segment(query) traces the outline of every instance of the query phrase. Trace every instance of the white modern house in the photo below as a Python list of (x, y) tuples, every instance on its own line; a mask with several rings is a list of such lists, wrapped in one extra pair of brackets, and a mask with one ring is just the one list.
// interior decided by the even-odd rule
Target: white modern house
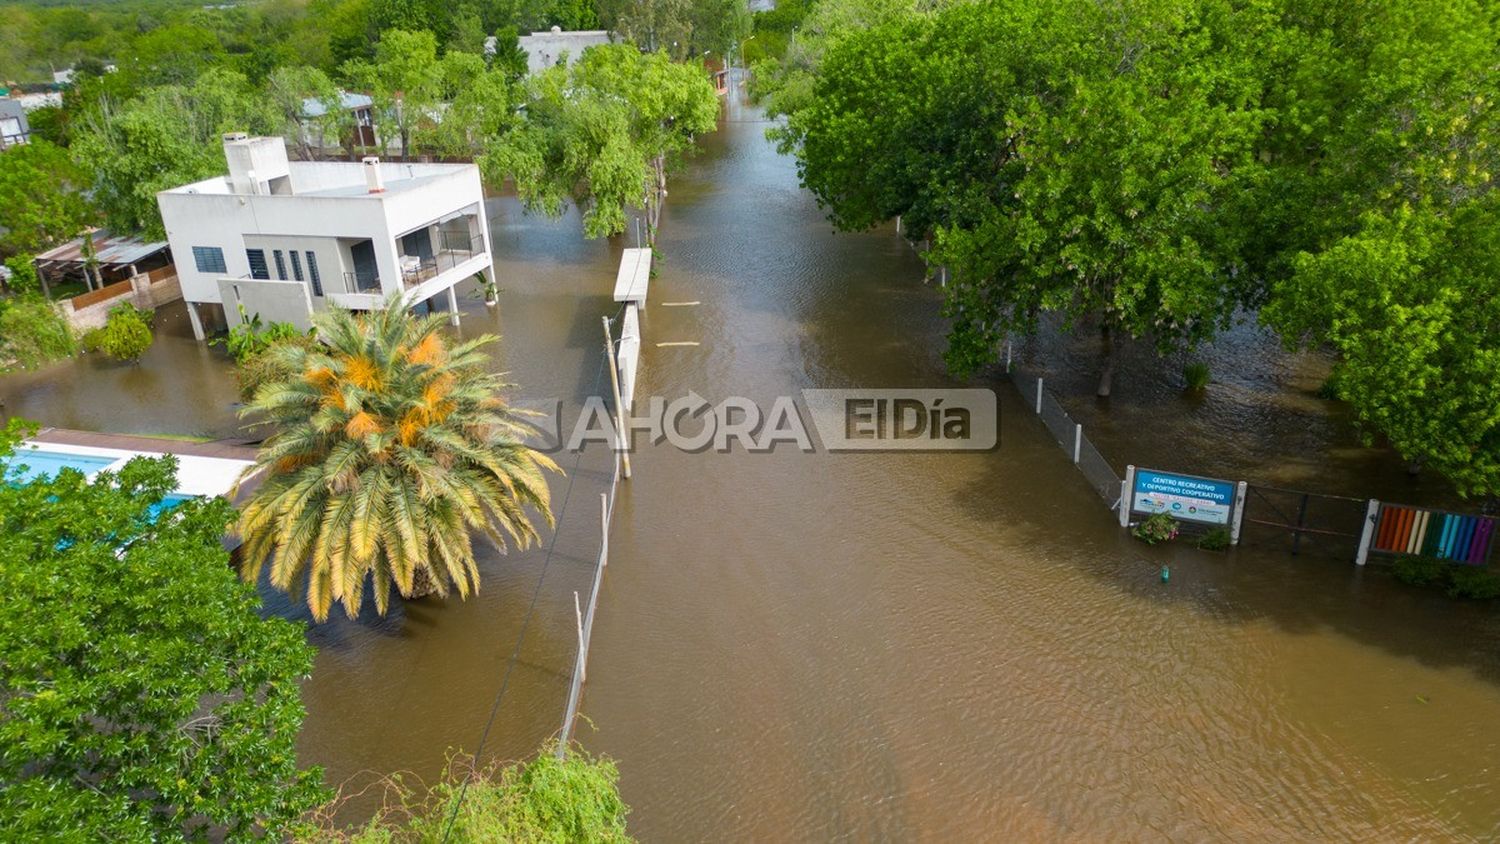
[(282, 137), (224, 136), (228, 174), (158, 193), (158, 201), (195, 335), (203, 339), (205, 323), (237, 323), (241, 307), (247, 317), (258, 314), (263, 322), (282, 321), (306, 328), (314, 312), (331, 306), (366, 311), (398, 297), (409, 308), (445, 294), (452, 323), (459, 321), (455, 285), (476, 274), (495, 279), (479, 170), (472, 164), (385, 163), (371, 156), (360, 162), (289, 162)]

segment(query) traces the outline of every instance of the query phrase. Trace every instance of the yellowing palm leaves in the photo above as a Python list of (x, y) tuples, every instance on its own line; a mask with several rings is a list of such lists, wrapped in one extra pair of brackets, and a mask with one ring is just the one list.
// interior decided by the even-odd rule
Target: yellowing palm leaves
[(484, 368), (492, 335), (451, 345), (441, 333), (441, 317), (415, 318), (396, 306), (359, 316), (336, 308), (316, 318), (322, 348), (277, 348), (293, 377), (262, 386), (244, 411), (275, 427), (248, 474), (264, 469), (266, 477), (242, 509), (238, 530), (244, 541), (244, 578), (254, 581), (269, 560), (271, 584), (287, 592), (306, 582), (307, 603), (315, 619), (324, 621), (334, 600), (342, 603), (351, 619), (359, 613), (367, 582), (371, 583), (377, 608), (384, 615), (392, 585), (403, 596), (455, 590), (465, 598), (480, 586), (470, 532), (479, 531), (503, 551), (509, 543), (523, 548), (538, 539), (531, 512), (552, 525), (545, 471), (558, 471), (553, 461), (523, 444), (532, 427), (497, 395), (506, 384)]

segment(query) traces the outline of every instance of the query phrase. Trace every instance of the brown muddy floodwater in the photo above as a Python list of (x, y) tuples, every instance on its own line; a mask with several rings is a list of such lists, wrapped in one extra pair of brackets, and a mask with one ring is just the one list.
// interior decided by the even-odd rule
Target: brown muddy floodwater
[[(632, 829), (644, 841), (998, 840), (1486, 840), (1500, 836), (1500, 630), (1494, 609), (1399, 586), (1384, 571), (1256, 549), (1212, 556), (1183, 546), (1148, 548), (1127, 538), (1003, 378), (986, 378), (1003, 400), (1002, 446), (989, 454), (691, 454), (643, 445), (619, 501), (593, 644), (580, 740), (619, 761)], [(737, 104), (674, 183), (661, 246), (665, 258), (645, 315), (641, 395), (771, 398), (807, 387), (944, 386), (937, 291), (922, 284), (920, 263), (892, 230), (835, 236), (750, 107)], [(521, 757), (558, 728), (573, 655), (573, 590), (587, 592), (607, 456), (589, 452), (553, 488), (564, 513), (555, 548), (486, 559), (484, 591), (469, 602), (424, 600), (395, 609), (387, 620), (337, 621), (310, 629), (321, 654), (309, 683), (302, 755), (337, 784), (367, 770), (435, 775), (449, 748), (476, 749), (542, 570), (536, 610), (485, 743), (485, 756)], [(1250, 326), (1210, 351), (1220, 381), (1202, 401), (1181, 401), (1175, 373), (1122, 375), (1112, 407), (1087, 399), (1091, 360), (1062, 340), (1029, 351), (1056, 371), (1060, 391), (1115, 465), (1173, 460), (1174, 468), (1314, 483), (1359, 496), (1392, 482), (1391, 456), (1358, 450), (1346, 419), (1316, 397), (1317, 363), (1287, 357)], [(511, 200), (491, 204), (503, 297), (497, 312), (466, 298), (463, 333), (503, 333), (502, 362), (525, 397), (561, 396), (570, 410), (597, 385), (599, 331), (622, 242), (583, 242), (574, 216), (555, 223), (522, 217)], [(0, 383), (9, 410), (54, 424), (110, 430), (220, 432), (234, 427), (223, 357), (173, 342), (185, 384), (80, 362)], [(284, 600), (267, 595), (274, 612), (297, 616)]]

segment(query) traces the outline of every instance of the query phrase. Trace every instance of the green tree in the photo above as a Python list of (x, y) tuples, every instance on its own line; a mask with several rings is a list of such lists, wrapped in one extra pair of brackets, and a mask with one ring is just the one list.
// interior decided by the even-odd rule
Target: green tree
[(84, 191), (88, 184), (87, 174), (71, 160), (68, 152), (44, 140), (33, 140), (0, 153), (0, 251), (8, 253), (38, 253), (74, 237), (91, 223), (94, 215)]
[(372, 96), (377, 128), (382, 143), (388, 145), (392, 139), (398, 140), (400, 154), (412, 155), (412, 135), (424, 121), (431, 122), (434, 115), (443, 74), (437, 53), (437, 41), (431, 31), (391, 30), (382, 31), (373, 61), (351, 60), (341, 70), (354, 87), (369, 91)]
[(900, 214), (912, 235), (933, 238), (929, 262), (946, 279), (946, 311), (952, 322), (947, 360), (952, 371), (965, 374), (992, 360), (1000, 338), (1010, 331), (1034, 329), (1041, 313), (1055, 313), (1067, 327), (1088, 322), (1099, 330), (1104, 354), (1098, 394), (1109, 395), (1119, 334), (1150, 338), (1166, 350), (1210, 338), (1250, 296), (1237, 262), (1244, 229), (1226, 210), (1238, 192), (1255, 183), (1254, 145), (1266, 117), (1257, 107), (1258, 81), (1238, 44), (1251, 43), (1263, 23), (1258, 13), (1214, 3), (1133, 0), (1124, 14), (1091, 2), (1068, 2), (1044, 11), (1021, 5), (956, 6), (929, 16), (904, 16), (838, 41), (822, 59), (813, 99), (789, 118), (786, 139), (797, 150), (802, 178), (843, 228), (865, 228)]
[(478, 163), (492, 186), (512, 177), (526, 206), (556, 216), (570, 199), (582, 209), (585, 234), (592, 237), (622, 233), (627, 225), (626, 208), (636, 205), (645, 211), (648, 241), (654, 244), (670, 168), (692, 149), (695, 136), (715, 128), (719, 104), (711, 83), (698, 67), (671, 62), (664, 53), (644, 54), (626, 43), (590, 48), (573, 67), (556, 66), (531, 79), (524, 125), (492, 141)]
[(269, 132), (278, 124), (276, 114), (239, 73), (212, 69), (186, 87), (168, 86), (147, 90), (138, 98), (120, 102), (105, 97), (88, 114), (71, 150), (76, 158), (93, 176), (93, 197), (112, 229), (123, 232), (142, 232), (153, 238), (165, 237), (155, 193), (223, 173), (222, 133), (229, 131)]
[(1359, 233), (1318, 254), (1304, 253), (1293, 262), (1294, 272), (1280, 287), (1264, 315), (1290, 338), (1330, 348), (1338, 356), (1331, 381), (1339, 398), (1349, 402), (1367, 435), (1382, 434), (1407, 461), (1437, 469), (1465, 495), (1500, 496), (1500, 194), (1490, 193), (1445, 215), (1431, 205), (1367, 216)]
[[(289, 65), (276, 68), (270, 73), (266, 83), (266, 93), (279, 124), (274, 131), (289, 141), (300, 153), (302, 160), (313, 160), (315, 156), (314, 142), (329, 137), (339, 139), (347, 121), (347, 113), (342, 104), (339, 90), (324, 72), (314, 67)], [(322, 114), (314, 116), (307, 113), (307, 100), (321, 104)]]
[(263, 385), (245, 411), (274, 427), (256, 459), (266, 478), (244, 505), (239, 526), (244, 542), (245, 577), (253, 581), (272, 557), (270, 580), (278, 589), (291, 590), (306, 582), (307, 602), (315, 620), (325, 620), (332, 602), (340, 601), (351, 618), (358, 615), (369, 580), (379, 612), (385, 613), (392, 586), (406, 598), (455, 589), (465, 598), (480, 585), (470, 532), (477, 529), (502, 549), (508, 541), (523, 548), (538, 537), (527, 507), (552, 524), (544, 470), (556, 469), (552, 461), (523, 443), (531, 428), (498, 395), (504, 384), (485, 368), (491, 335), (451, 345), (441, 332), (441, 316), (417, 319), (396, 305), (361, 316), (336, 308), (316, 318), (315, 328), (326, 348), (278, 347), (291, 378)]
[(299, 684), (311, 669), (313, 652), (297, 625), (261, 617), (254, 589), (236, 581), (220, 541), (233, 510), (222, 498), (186, 501), (164, 519), (155, 504), (175, 489), (175, 458), (135, 459), (116, 473), (103, 473), (90, 482), (73, 469), (25, 483), (0, 483), (0, 586), (7, 596), (0, 613), (0, 824), (15, 840), (200, 839), (279, 834), (324, 797), (318, 771), (297, 769), (295, 741), (304, 715)]

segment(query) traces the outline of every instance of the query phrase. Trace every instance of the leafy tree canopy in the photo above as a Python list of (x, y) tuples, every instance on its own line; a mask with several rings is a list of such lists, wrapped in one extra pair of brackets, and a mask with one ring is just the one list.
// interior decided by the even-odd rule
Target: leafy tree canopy
[(0, 253), (37, 253), (74, 237), (92, 222), (93, 212), (84, 193), (88, 183), (87, 174), (72, 162), (68, 152), (44, 140), (34, 138), (31, 143), (15, 146), (0, 154)]
[[(18, 840), (95, 840), (245, 837), (254, 833), (277, 834), (323, 798), (318, 771), (297, 769), (295, 739), (304, 715), (298, 683), (311, 669), (312, 653), (297, 625), (260, 617), (254, 589), (237, 581), (220, 541), (233, 512), (223, 499), (187, 501), (165, 515), (153, 506), (176, 487), (174, 459), (139, 459), (91, 481), (68, 469), (49, 479), (0, 484), (0, 585), (7, 597), (0, 607), (0, 826)], [(9, 453), (20, 431), (13, 423), (0, 450)]]

